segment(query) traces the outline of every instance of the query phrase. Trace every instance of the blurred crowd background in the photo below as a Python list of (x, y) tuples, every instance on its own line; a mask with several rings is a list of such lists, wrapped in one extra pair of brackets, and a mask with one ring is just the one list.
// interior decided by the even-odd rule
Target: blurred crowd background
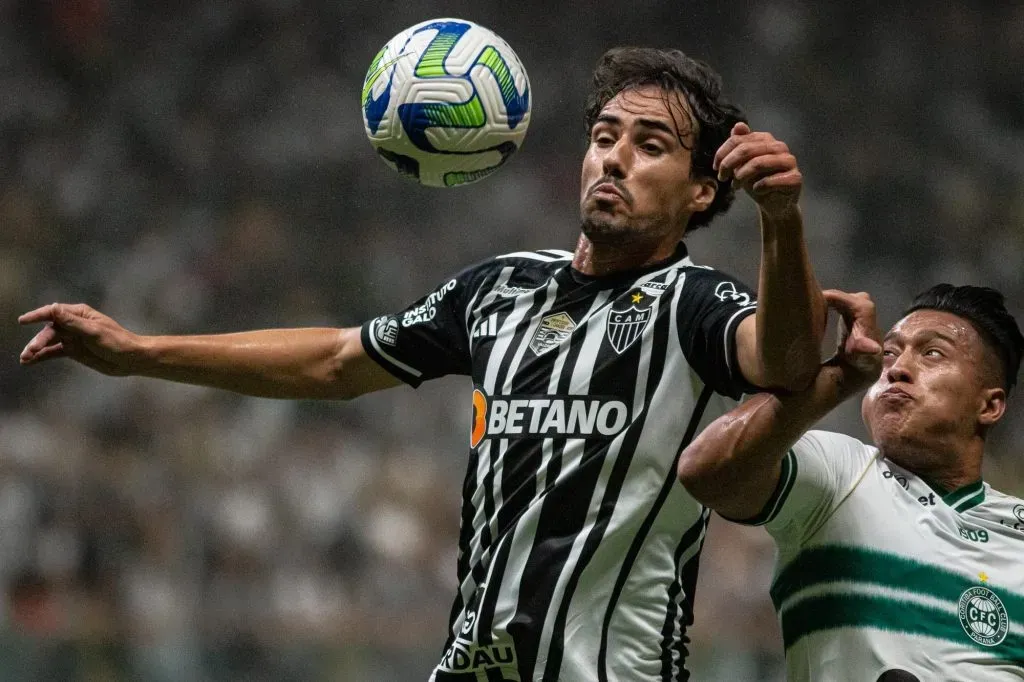
[[(263, 327), (354, 324), (406, 305), (462, 267), (492, 254), (527, 248), (572, 248), (576, 234), (579, 166), (585, 143), (581, 112), (592, 66), (603, 50), (618, 43), (675, 46), (714, 64), (756, 128), (771, 130), (794, 149), (806, 179), (803, 203), (812, 255), (822, 284), (872, 292), (887, 326), (914, 294), (940, 280), (1001, 288), (1018, 316), (1024, 303), (1024, 4), (976, 0), (822, 3), (800, 0), (729, 2), (385, 2), (296, 0), (0, 0), (0, 523), (0, 680), (423, 680), (440, 653), (454, 580), (459, 494), (468, 448), (469, 384), (459, 377), (343, 403), (275, 402), (146, 380), (105, 378), (63, 363), (20, 369), (17, 354), (34, 331), (14, 324), (18, 313), (55, 300), (88, 302), (140, 333), (220, 332)], [(365, 70), (376, 49), (405, 26), (436, 16), (461, 16), (491, 27), (514, 46), (532, 78), (533, 120), (523, 148), (495, 177), (457, 190), (427, 190), (401, 178), (377, 159), (361, 129), (359, 94)], [(694, 679), (728, 682), (781, 681), (781, 644), (767, 595), (773, 551), (765, 533), (714, 522), (706, 546), (692, 643)], [(759, 234), (751, 201), (743, 196), (729, 214), (689, 239), (694, 258), (756, 282)], [(1013, 406), (988, 452), (986, 479), (1007, 492), (1024, 495), (1023, 410)], [(829, 416), (826, 426), (864, 436), (856, 403)]]

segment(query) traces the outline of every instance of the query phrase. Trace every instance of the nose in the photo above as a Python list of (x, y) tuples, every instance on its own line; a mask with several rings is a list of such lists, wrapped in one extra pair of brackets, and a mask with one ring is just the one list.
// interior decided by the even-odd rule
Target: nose
[(913, 377), (910, 366), (910, 361), (908, 358), (909, 353), (901, 353), (896, 359), (885, 371), (885, 375), (888, 383), (904, 382), (905, 383), (912, 383)]
[(613, 146), (607, 150), (602, 160), (602, 169), (605, 177), (625, 178), (630, 161), (631, 153), (629, 141), (624, 136), (619, 138)]

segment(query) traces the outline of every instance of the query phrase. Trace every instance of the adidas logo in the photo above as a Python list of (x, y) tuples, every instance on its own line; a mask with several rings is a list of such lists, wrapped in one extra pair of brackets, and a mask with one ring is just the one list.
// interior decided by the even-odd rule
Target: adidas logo
[(472, 338), (491, 337), (496, 336), (497, 330), (497, 313), (493, 313), (482, 320), (475, 328), (472, 334)]

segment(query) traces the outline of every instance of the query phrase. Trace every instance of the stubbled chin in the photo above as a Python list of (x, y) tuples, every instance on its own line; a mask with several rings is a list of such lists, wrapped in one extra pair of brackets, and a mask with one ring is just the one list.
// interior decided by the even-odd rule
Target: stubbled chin
[(870, 431), (877, 445), (881, 445), (883, 441), (898, 438), (906, 423), (907, 415), (901, 410), (894, 409), (891, 405), (886, 407), (876, 407), (870, 426)]
[(618, 224), (614, 221), (609, 213), (595, 212), (590, 212), (584, 215), (581, 228), (583, 233), (592, 241), (599, 242), (631, 233), (627, 226)]

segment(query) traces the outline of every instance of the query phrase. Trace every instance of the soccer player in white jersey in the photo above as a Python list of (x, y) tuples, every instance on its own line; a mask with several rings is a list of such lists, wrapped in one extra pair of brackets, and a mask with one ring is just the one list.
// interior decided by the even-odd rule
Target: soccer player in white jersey
[[(707, 421), (727, 409), (743, 393), (765, 387), (794, 390), (806, 386), (817, 373), (817, 353), (824, 331), (825, 305), (805, 251), (798, 200), (803, 180), (792, 153), (769, 133), (750, 131), (739, 111), (722, 97), (719, 77), (708, 66), (674, 50), (622, 48), (609, 51), (598, 64), (587, 112), (589, 144), (582, 165), (580, 196), (581, 228), (575, 253), (547, 250), (507, 253), (466, 269), (405, 309), (370, 320), (360, 328), (268, 330), (227, 335), (176, 337), (137, 336), (85, 305), (51, 304), (22, 316), (21, 323), (47, 323), (20, 355), (25, 365), (65, 356), (108, 374), (134, 374), (211, 386), (262, 397), (343, 399), (453, 373), (471, 376), (473, 424), (463, 496), (456, 591), (448, 634), (432, 677), (437, 682), (468, 680), (686, 680), (685, 660), (697, 567), (709, 512), (679, 486), (675, 471), (680, 450)], [(681, 239), (730, 206), (735, 185), (745, 190), (759, 206), (763, 244), (758, 291), (690, 259)]]
[[(835, 359), (823, 365), (811, 389), (788, 395), (759, 394), (711, 424), (685, 450), (679, 462), (679, 477), (692, 494), (728, 519), (765, 526), (778, 544), (778, 560), (771, 595), (781, 621), (790, 681), (883, 682), (1004, 682), (1024, 680), (1024, 501), (993, 490), (981, 477), (987, 435), (1004, 415), (1007, 397), (1017, 380), (1024, 340), (1000, 293), (988, 288), (940, 284), (918, 296), (898, 323), (880, 340), (869, 297), (825, 291), (828, 302), (842, 312), (850, 328)], [(862, 403), (862, 414), (875, 447), (840, 434), (806, 430), (837, 404), (873, 382)]]

